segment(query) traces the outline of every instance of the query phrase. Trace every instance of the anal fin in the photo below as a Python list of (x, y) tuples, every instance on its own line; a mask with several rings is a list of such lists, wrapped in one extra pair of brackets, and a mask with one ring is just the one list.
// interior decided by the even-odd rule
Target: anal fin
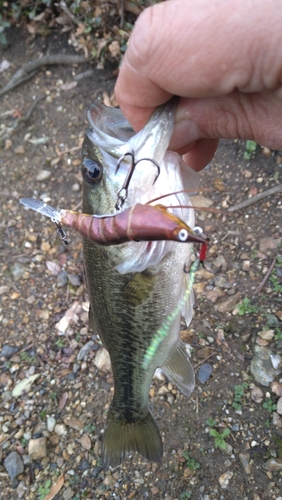
[(173, 382), (184, 395), (189, 396), (194, 389), (195, 385), (195, 375), (194, 370), (190, 362), (189, 357), (186, 350), (185, 345), (181, 340), (177, 340), (179, 341), (174, 345), (169, 354), (167, 359), (161, 367), (164, 372), (169, 379)]

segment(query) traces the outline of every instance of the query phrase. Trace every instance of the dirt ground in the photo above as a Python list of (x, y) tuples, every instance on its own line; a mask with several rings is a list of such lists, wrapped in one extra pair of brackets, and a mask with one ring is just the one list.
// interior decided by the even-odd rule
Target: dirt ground
[[(197, 378), (196, 388), (190, 399), (185, 398), (164, 378), (155, 378), (150, 393), (150, 404), (163, 438), (164, 454), (162, 464), (151, 464), (134, 455), (114, 470), (105, 468), (101, 464), (101, 440), (113, 391), (113, 379), (106, 363), (97, 369), (93, 361), (100, 347), (95, 334), (87, 329), (87, 292), (84, 281), (81, 240), (74, 231), (68, 231), (69, 246), (65, 246), (50, 221), (18, 204), (21, 197), (41, 198), (57, 208), (81, 209), (80, 147), (86, 126), (86, 109), (98, 98), (103, 99), (103, 91), (111, 95), (114, 84), (113, 69), (99, 71), (87, 63), (79, 66), (54, 66), (46, 68), (29, 81), (2, 97), (0, 110), (2, 138), (0, 146), (1, 192), (0, 221), (1, 232), (0, 333), (0, 388), (0, 499), (52, 499), (50, 492), (59, 490), (55, 499), (142, 499), (249, 500), (282, 499), (282, 381), (281, 377), (282, 331), (282, 264), (281, 193), (276, 193), (237, 211), (224, 213), (229, 208), (280, 183), (282, 178), (282, 153), (258, 146), (249, 160), (244, 159), (245, 141), (222, 141), (211, 166), (201, 174), (201, 186), (213, 189), (201, 193), (204, 198), (198, 201), (220, 209), (222, 213), (198, 212), (198, 222), (212, 239), (207, 260), (215, 274), (202, 270), (197, 274), (195, 317), (187, 331), (184, 326), (180, 336), (193, 346), (192, 359), (197, 374), (204, 364), (212, 371), (211, 377), (202, 384)], [(11, 67), (0, 75), (5, 84), (19, 67), (43, 53), (74, 53), (66, 36), (28, 39), (15, 28), (7, 34), (12, 45), (0, 56), (11, 63)], [(263, 368), (254, 375), (250, 371), (252, 359), (264, 353), (272, 362), (267, 373), (274, 372), (272, 385), (263, 385)], [(5, 460), (13, 450), (21, 457), (24, 468), (12, 479)], [(18, 126), (13, 133), (8, 132), (18, 118), (23, 117), (36, 99), (42, 96), (30, 118)], [(20, 381), (37, 374), (34, 384), (16, 396), (12, 391)], [(95, 69), (93, 76), (75, 80), (75, 76), (91, 68)], [(64, 335), (58, 336), (58, 321), (68, 321)], [(11, 346), (10, 352), (3, 350), (3, 346)], [(235, 307), (243, 299), (243, 305)]]

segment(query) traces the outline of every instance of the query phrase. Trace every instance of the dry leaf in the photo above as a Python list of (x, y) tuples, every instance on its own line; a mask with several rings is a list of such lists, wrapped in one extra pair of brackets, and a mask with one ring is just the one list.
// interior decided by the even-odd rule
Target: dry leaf
[(22, 379), (14, 388), (12, 391), (12, 395), (13, 397), (17, 397), (21, 396), (24, 392), (29, 392), (33, 383), (39, 376), (40, 378), (40, 374), (35, 374), (27, 378)]
[(66, 391), (61, 397), (58, 404), (58, 410), (59, 412), (63, 409), (66, 404), (68, 398), (68, 394)]
[(79, 301), (75, 301), (72, 305), (66, 312), (65, 314), (55, 326), (60, 332), (64, 333), (68, 327), (70, 321), (74, 321), (76, 324), (78, 320), (79, 319), (75, 311), (79, 305)]
[(58, 479), (54, 485), (52, 487), (50, 491), (44, 498), (44, 500), (52, 500), (57, 494), (61, 489), (64, 484), (64, 474), (62, 474)]

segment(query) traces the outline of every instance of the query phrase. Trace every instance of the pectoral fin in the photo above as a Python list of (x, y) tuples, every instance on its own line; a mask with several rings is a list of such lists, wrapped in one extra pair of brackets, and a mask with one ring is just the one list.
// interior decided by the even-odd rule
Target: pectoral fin
[(161, 368), (167, 376), (178, 388), (184, 395), (189, 396), (194, 389), (195, 385), (195, 377), (194, 370), (190, 362), (189, 357), (186, 350), (185, 345), (180, 339), (175, 346), (171, 350), (167, 359)]

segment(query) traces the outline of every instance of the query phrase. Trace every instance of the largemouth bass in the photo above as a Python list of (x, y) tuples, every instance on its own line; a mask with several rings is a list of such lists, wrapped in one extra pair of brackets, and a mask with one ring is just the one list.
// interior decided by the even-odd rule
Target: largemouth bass
[[(171, 325), (169, 332), (164, 336), (144, 368), (144, 358), (156, 333), (182, 300), (186, 287), (187, 275), (184, 271), (184, 266), (190, 263), (191, 245), (169, 241), (143, 242), (131, 242), (104, 247), (84, 238), (83, 247), (86, 278), (90, 301), (90, 325), (99, 336), (110, 355), (114, 380), (114, 395), (110, 408), (102, 448), (103, 461), (106, 465), (117, 466), (134, 450), (150, 461), (160, 461), (162, 454), (162, 442), (157, 425), (148, 407), (148, 396), (152, 378), (157, 367), (161, 367), (165, 373), (184, 395), (189, 396), (194, 388), (194, 372), (184, 345), (179, 336), (181, 313), (177, 314)], [(153, 158), (160, 167), (160, 175), (154, 184), (156, 170), (151, 161), (145, 161), (137, 164), (131, 179), (124, 208), (143, 203), (167, 193), (197, 187), (197, 174), (188, 168), (177, 154), (167, 150), (173, 127), (175, 102), (170, 102), (155, 111), (146, 126), (136, 135), (119, 109), (109, 108), (100, 104), (93, 105), (88, 112), (89, 125), (83, 146), (82, 166), (83, 184), (83, 213), (100, 215), (114, 213), (118, 195), (128, 172), (127, 156), (116, 173), (117, 159), (130, 152), (134, 154), (136, 161), (145, 158)], [(165, 197), (165, 205), (192, 205), (186, 192)], [(194, 228), (194, 213), (191, 208), (170, 209), (191, 227)], [(192, 320), (193, 297), (191, 293), (182, 311), (187, 324)]]

